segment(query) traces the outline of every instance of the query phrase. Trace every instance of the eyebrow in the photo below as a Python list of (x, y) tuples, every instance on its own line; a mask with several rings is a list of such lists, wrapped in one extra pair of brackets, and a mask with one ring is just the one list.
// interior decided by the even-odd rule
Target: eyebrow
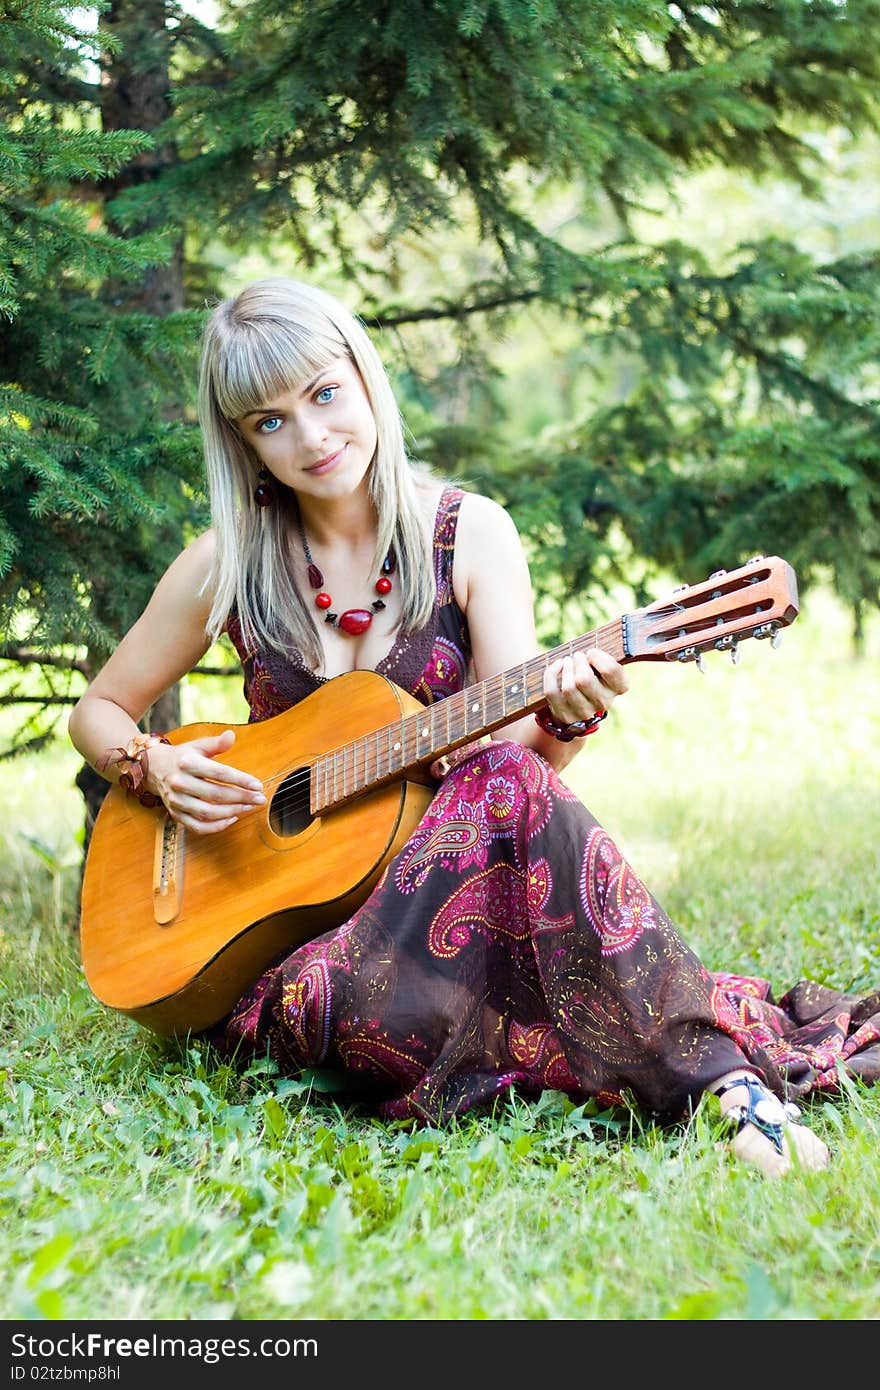
[[(299, 395), (304, 396), (310, 393), (325, 374), (329, 368), (325, 368), (314, 376), (302, 389)], [(277, 412), (271, 407), (262, 407), (257, 409), (246, 412), (239, 418), (245, 420), (253, 416), (262, 415), (270, 415)]]

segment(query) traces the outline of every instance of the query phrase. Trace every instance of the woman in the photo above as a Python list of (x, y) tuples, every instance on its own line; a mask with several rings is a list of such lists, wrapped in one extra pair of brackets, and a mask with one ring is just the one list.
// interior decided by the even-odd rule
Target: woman
[[(743, 1001), (707, 973), (583, 805), (557, 777), (628, 686), (623, 666), (600, 649), (547, 664), (546, 708), (434, 767), (439, 784), (429, 810), (362, 908), (348, 922), (272, 962), (213, 1036), (224, 1049), (270, 1051), (285, 1069), (321, 1064), (342, 1069), (352, 1094), (370, 1101), (385, 1115), (438, 1122), (517, 1085), (533, 1093), (545, 1086), (614, 1103), (631, 1096), (659, 1117), (681, 1118), (709, 1089), (732, 1120), (734, 1153), (770, 1175), (826, 1165), (828, 1150), (780, 1099), (828, 1082), (816, 1058), (782, 1038), (791, 1025), (770, 1002)], [(375, 668), (427, 704), (537, 655), (529, 572), (516, 531), (504, 509), (485, 497), (445, 485), (407, 460), (396, 402), (375, 350), (359, 322), (330, 296), (295, 281), (268, 278), (215, 308), (203, 339), (199, 400), (214, 523), (170, 565), (145, 611), (75, 707), (69, 724), (73, 742), (89, 763), (142, 796), (157, 798), (190, 833), (214, 836), (267, 804), (259, 781), (214, 757), (234, 742), (234, 731), (175, 745), (141, 735), (136, 724), (163, 691), (192, 669), (221, 632), (228, 632), (242, 660), (252, 719), (270, 718), (344, 671)]]

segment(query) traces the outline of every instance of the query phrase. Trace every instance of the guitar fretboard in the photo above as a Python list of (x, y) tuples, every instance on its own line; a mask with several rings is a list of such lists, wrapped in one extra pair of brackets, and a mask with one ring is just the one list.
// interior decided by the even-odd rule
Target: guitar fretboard
[(430, 762), (457, 747), (512, 722), (544, 705), (543, 678), (548, 663), (577, 651), (600, 647), (620, 661), (626, 656), (623, 635), (624, 617), (616, 620), (486, 680), (477, 683), (434, 704), (318, 757), (312, 766), (310, 802), (313, 815), (341, 804), (364, 792), (395, 780), (408, 770)]

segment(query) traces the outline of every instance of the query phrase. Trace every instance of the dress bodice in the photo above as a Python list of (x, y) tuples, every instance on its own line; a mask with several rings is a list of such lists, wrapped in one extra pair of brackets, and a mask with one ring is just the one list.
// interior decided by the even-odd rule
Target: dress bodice
[[(433, 550), (437, 595), (429, 623), (417, 632), (399, 631), (393, 645), (375, 669), (428, 706), (463, 688), (468, 678), (471, 652), (467, 621), (453, 594), (452, 574), (456, 528), (463, 492), (460, 488), (446, 487), (440, 497), (434, 523)], [(244, 674), (244, 693), (250, 709), (249, 723), (283, 713), (328, 680), (310, 669), (299, 651), (293, 648), (285, 654), (269, 650), (246, 650), (237, 613), (231, 614), (226, 629), (240, 659)]]

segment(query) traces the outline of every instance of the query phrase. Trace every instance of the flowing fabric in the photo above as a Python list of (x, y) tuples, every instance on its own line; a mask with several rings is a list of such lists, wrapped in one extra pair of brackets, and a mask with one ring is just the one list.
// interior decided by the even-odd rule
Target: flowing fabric
[[(259, 977), (213, 1036), (225, 1052), (271, 1054), (286, 1073), (318, 1066), (337, 1070), (351, 1098), (366, 1101), (384, 1116), (435, 1123), (491, 1101), (512, 1087), (533, 1095), (546, 1088), (610, 1104), (634, 1100), (659, 1116), (679, 1118), (719, 1076), (747, 1063), (757, 1068), (775, 1093), (790, 1098), (839, 1085), (838, 1065), (871, 1082), (880, 1075), (880, 992), (862, 999), (803, 981), (775, 1002), (767, 980), (706, 971), (601, 826), (541, 756), (512, 741), (495, 740), (474, 751), (448, 772), (415, 833), (388, 866), (367, 902), (348, 921), (280, 958)], [(388, 655), (385, 672), (429, 703), (462, 686), (469, 661), (466, 624), (451, 591), (451, 566), (460, 490), (445, 491), (434, 528), (439, 597), (434, 622), (420, 640)], [(253, 718), (268, 717), (310, 691), (319, 680), (301, 663), (242, 652)]]

